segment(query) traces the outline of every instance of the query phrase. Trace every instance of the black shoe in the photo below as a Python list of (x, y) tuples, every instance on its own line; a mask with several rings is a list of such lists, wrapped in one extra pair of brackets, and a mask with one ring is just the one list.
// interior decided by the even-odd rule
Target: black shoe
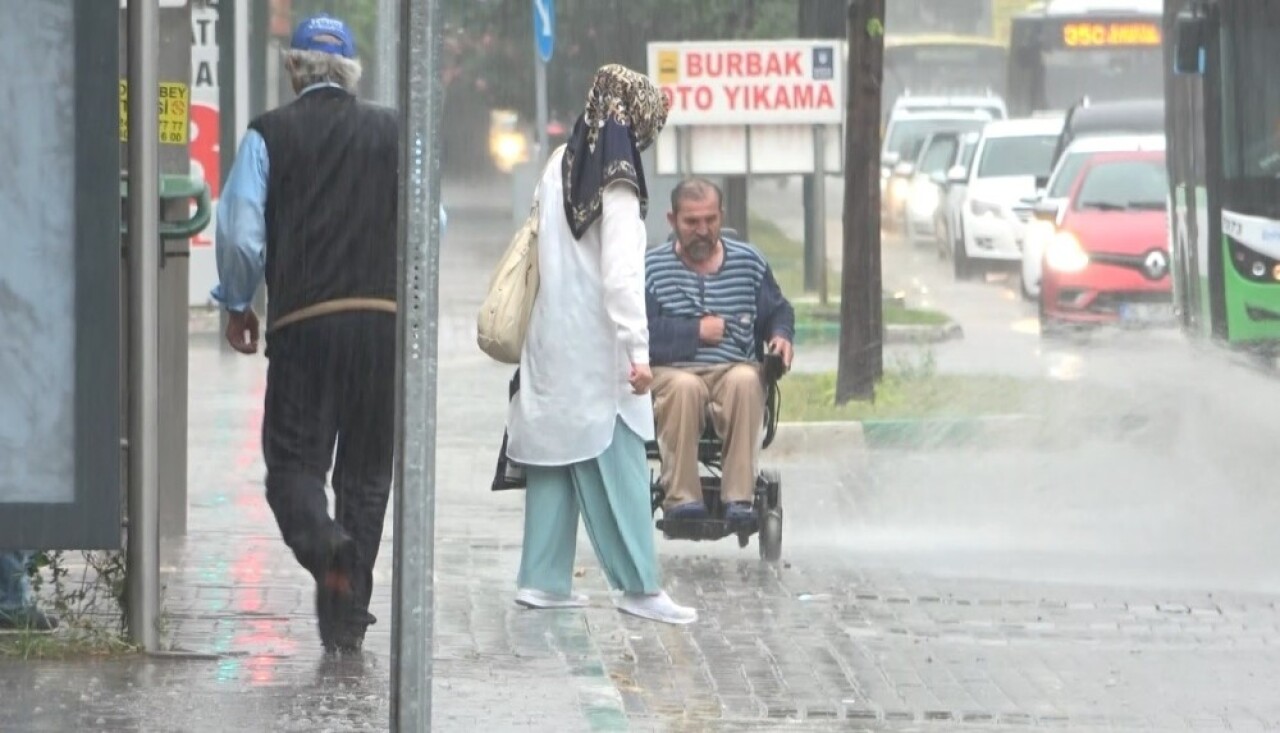
[(58, 619), (34, 607), (27, 607), (22, 609), (8, 610), (0, 610), (0, 630), (21, 630), (47, 632), (55, 630), (59, 625)]
[(351, 621), (359, 615), (354, 605), (355, 599), (354, 585), (357, 571), (357, 552), (354, 540), (342, 533), (336, 532), (327, 545), (325, 554), (326, 562), (317, 579), (316, 596), (315, 600), (318, 625), (322, 643), (326, 651), (357, 651), (363, 639), (362, 629), (358, 634)]

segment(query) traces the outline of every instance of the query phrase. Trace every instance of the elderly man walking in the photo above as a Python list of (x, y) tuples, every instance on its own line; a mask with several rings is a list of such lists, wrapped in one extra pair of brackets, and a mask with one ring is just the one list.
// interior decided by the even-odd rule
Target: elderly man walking
[[(304, 20), (295, 30), (285, 64), (298, 98), (251, 121), (218, 204), (216, 254), (220, 282), (211, 295), (229, 311), (226, 339), (239, 352), (252, 355), (258, 349), (259, 321), (250, 304), (264, 275), (268, 296), (265, 335), (268, 369), (261, 441), (267, 470), (266, 496), (285, 542), (316, 583), (316, 610), (321, 641), (327, 651), (355, 651), (361, 647), (367, 626), (377, 620), (367, 611), (392, 478), (396, 336), (398, 151), (399, 123), (395, 111), (358, 100), (355, 94), (361, 70), (351, 32), (341, 20), (323, 15)], [(335, 516), (330, 517), (325, 488), (331, 464)]]

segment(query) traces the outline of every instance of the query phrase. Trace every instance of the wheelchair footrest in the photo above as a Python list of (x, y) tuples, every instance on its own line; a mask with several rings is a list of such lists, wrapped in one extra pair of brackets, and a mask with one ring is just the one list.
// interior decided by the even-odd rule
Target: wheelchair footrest
[(747, 534), (755, 534), (758, 530), (758, 521), (754, 519), (746, 522), (730, 522), (725, 519), (658, 519), (655, 526), (669, 539), (682, 539), (700, 541), (715, 541), (732, 535)]

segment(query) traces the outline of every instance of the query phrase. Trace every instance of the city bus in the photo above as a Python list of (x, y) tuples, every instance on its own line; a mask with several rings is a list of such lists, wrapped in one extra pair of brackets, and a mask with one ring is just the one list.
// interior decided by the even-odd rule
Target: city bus
[(1162, 45), (1162, 0), (1045, 0), (1012, 17), (1009, 43), (1006, 98), (1010, 116), (1027, 116), (1040, 112), (1061, 112), (1086, 98), (1095, 101), (1114, 101), (1161, 96), (1164, 74)]
[(889, 33), (885, 38), (883, 65), (882, 108), (886, 116), (900, 97), (907, 96), (942, 98), (962, 96), (1004, 96), (1006, 58), (1007, 52), (1004, 45), (990, 37), (943, 34), (916, 34), (902, 35)]
[(1169, 0), (1164, 25), (1172, 43), (1167, 52), (1167, 160), (1171, 191), (1170, 241), (1175, 304), (1184, 333), (1275, 357), (1280, 340), (1280, 87), (1266, 80), (1280, 68), (1280, 4), (1271, 0)]
[(885, 10), (886, 30), (890, 37), (895, 34), (912, 35), (934, 33), (990, 38), (1004, 46), (1008, 45), (1011, 17), (1034, 4), (1034, 0), (887, 0)]
[(892, 0), (886, 3), (882, 98), (882, 123), (886, 123), (895, 103), (903, 96), (931, 98), (945, 107), (947, 97), (1004, 96), (1007, 42), (998, 37), (999, 12), (1005, 11), (1009, 0)]

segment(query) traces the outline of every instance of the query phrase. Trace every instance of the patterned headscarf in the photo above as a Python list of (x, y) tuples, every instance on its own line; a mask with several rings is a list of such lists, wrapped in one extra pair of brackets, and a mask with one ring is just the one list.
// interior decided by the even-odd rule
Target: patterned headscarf
[(562, 164), (565, 212), (575, 239), (580, 238), (601, 214), (604, 189), (614, 182), (626, 181), (636, 188), (641, 203), (641, 217), (647, 212), (647, 193), (640, 153), (652, 145), (665, 125), (670, 102), (648, 77), (623, 66), (610, 63), (596, 72), (584, 112), (577, 120), (566, 146)]

